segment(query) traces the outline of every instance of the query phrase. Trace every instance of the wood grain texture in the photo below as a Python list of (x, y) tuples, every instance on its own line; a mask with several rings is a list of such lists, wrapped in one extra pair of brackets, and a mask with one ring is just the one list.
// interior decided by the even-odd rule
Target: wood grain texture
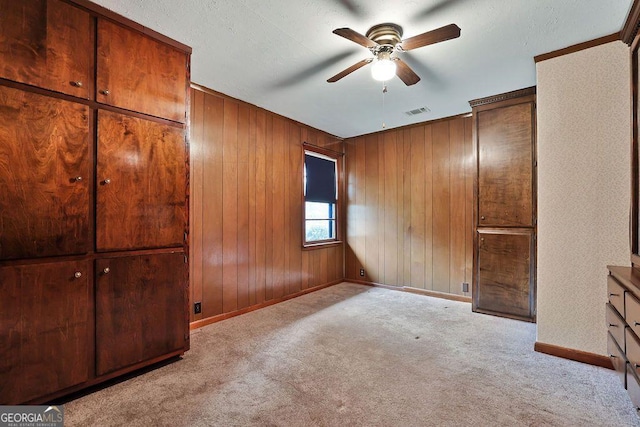
[(521, 317), (525, 319), (533, 319), (533, 314), (530, 299), (532, 292), (533, 283), (531, 271), (531, 257), (533, 253), (533, 230), (528, 229), (516, 230), (504, 230), (500, 232), (478, 229), (478, 242), (477, 290), (474, 294), (476, 311), (500, 313)]
[(529, 227), (533, 226), (533, 145), (534, 131), (532, 119), (533, 111), (533, 103), (521, 103), (483, 111), (477, 112), (478, 152), (478, 213), (480, 226), (497, 226)]
[(0, 292), (2, 296), (3, 306), (0, 315), (0, 404), (16, 404), (85, 382), (92, 376), (93, 350), (92, 305), (93, 295), (91, 283), (92, 272), (88, 260), (53, 263), (0, 267)]
[(90, 249), (89, 222), (89, 190), (90, 180), (89, 139), (89, 110), (86, 106), (5, 87), (0, 88), (0, 189), (0, 259), (9, 259), (86, 253)]
[[(185, 313), (187, 282), (187, 265), (184, 261), (184, 253), (167, 253), (142, 256), (134, 256), (100, 259), (96, 261), (96, 374), (102, 375), (188, 346), (188, 324), (185, 320)], [(110, 269), (106, 274), (104, 268)]]
[[(473, 188), (470, 184), (474, 163), (467, 158), (472, 151), (471, 117), (457, 117), (450, 119), (349, 139), (344, 142), (349, 146), (346, 170), (350, 201), (355, 200), (355, 206), (348, 205), (348, 224), (354, 224), (352, 232), (347, 235), (348, 250), (352, 252), (345, 259), (345, 278), (352, 280), (428, 290), (451, 294), (462, 294), (461, 282), (471, 282), (471, 263), (469, 258), (473, 252), (471, 212)], [(361, 268), (365, 269), (365, 277), (358, 275)]]
[(475, 240), (473, 288), (473, 310), (535, 322), (536, 312), (536, 249), (535, 240), (536, 228), (535, 117), (535, 87), (473, 101), (474, 150), (477, 160), (474, 195), (475, 200), (474, 213)]
[(58, 0), (32, 0), (26, 1), (0, 0), (0, 77), (87, 99), (91, 98), (93, 91), (93, 24), (89, 13)]
[(99, 102), (183, 123), (186, 119), (185, 112), (187, 85), (187, 75), (188, 55), (152, 38), (107, 20), (98, 19), (96, 99)]
[(98, 114), (97, 191), (96, 246), (99, 251), (123, 250), (164, 247), (183, 246), (186, 217), (185, 192), (186, 180), (184, 131), (180, 128), (101, 110)]
[(433, 202), (432, 206), (433, 218), (433, 290), (440, 292), (449, 292), (450, 274), (450, 254), (452, 249), (450, 245), (451, 225), (450, 206), (451, 196), (450, 165), (451, 161), (450, 154), (450, 122), (438, 122), (433, 125), (432, 132), (433, 143), (432, 147), (433, 161)]
[[(192, 126), (190, 128), (190, 197), (195, 199), (193, 203), (193, 209), (190, 210), (190, 217), (189, 222), (192, 228), (202, 229), (203, 225), (203, 185), (196, 186), (194, 182), (203, 183), (203, 173), (204, 107), (204, 94), (198, 91), (194, 91), (192, 100), (191, 115)], [(193, 253), (189, 254), (190, 279), (195, 282), (202, 283), (203, 278), (202, 237), (202, 233), (190, 234), (190, 245), (193, 249)], [(190, 301), (197, 302), (202, 302), (202, 287), (194, 288), (192, 287), (190, 291)], [(195, 314), (190, 309), (190, 322), (202, 318), (202, 313)]]
[(342, 278), (343, 253), (342, 246), (302, 250), (302, 169), (304, 141), (326, 148), (342, 151), (342, 141), (331, 136), (245, 103), (209, 92), (192, 89), (193, 100), (202, 99), (204, 110), (203, 115), (193, 111), (197, 103), (192, 104), (192, 129), (203, 129), (200, 149), (191, 151), (192, 161), (196, 162), (199, 153), (202, 160), (201, 175), (192, 174), (193, 187), (202, 186), (202, 193), (192, 193), (191, 206), (192, 216), (202, 216), (201, 226), (192, 223), (191, 236), (199, 235), (203, 246), (192, 245), (198, 238), (191, 238), (190, 257), (202, 259), (202, 274), (192, 274), (191, 295), (202, 295), (202, 314), (199, 324), (209, 319), (245, 311)]

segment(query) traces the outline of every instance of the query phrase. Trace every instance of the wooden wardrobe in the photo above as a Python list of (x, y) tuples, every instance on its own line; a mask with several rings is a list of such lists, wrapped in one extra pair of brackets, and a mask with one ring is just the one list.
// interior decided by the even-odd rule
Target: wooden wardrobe
[(187, 241), (188, 231), (188, 157), (187, 124), (190, 48), (86, 1), (40, 0), (0, 0), (0, 225), (0, 379), (0, 404), (41, 403), (184, 352), (189, 349)]
[(534, 322), (536, 317), (535, 293), (536, 239), (536, 160), (535, 132), (536, 126), (535, 87), (472, 101), (474, 141), (477, 165), (475, 178), (474, 247), (474, 268), (472, 298), (473, 311), (519, 319)]

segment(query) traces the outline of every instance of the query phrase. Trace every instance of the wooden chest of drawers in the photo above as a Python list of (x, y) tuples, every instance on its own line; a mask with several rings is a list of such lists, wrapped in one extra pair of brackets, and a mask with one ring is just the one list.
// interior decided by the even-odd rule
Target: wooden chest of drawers
[(629, 267), (608, 266), (609, 274), (607, 282), (608, 301), (606, 307), (606, 321), (608, 329), (608, 339), (607, 350), (615, 370), (619, 373), (622, 383), (627, 390), (634, 405), (640, 409), (640, 272)]

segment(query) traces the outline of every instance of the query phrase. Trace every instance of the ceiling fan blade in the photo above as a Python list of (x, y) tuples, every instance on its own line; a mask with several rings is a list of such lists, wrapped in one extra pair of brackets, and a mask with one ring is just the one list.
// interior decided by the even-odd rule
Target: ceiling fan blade
[(461, 32), (460, 28), (454, 24), (449, 24), (449, 25), (430, 31), (424, 33), (404, 40), (400, 43), (400, 48), (405, 51), (407, 51), (459, 37)]
[(337, 81), (341, 79), (351, 73), (366, 65), (372, 61), (372, 59), (371, 58), (367, 58), (351, 66), (339, 73), (327, 80), (327, 82), (332, 83)]
[(405, 62), (398, 58), (395, 59), (397, 64), (396, 75), (406, 84), (404, 85), (410, 86), (419, 82), (420, 78)]
[(461, 3), (467, 0), (437, 0), (431, 5), (422, 10), (422, 11), (413, 18), (414, 21), (426, 18), (440, 12), (445, 10), (454, 6), (458, 3)]
[(352, 41), (361, 45), (367, 48), (370, 48), (378, 46), (378, 43), (377, 43), (361, 34), (349, 28), (340, 28), (333, 31), (333, 33)]
[(359, 15), (357, 7), (354, 5), (352, 1), (348, 0), (339, 0), (339, 3), (343, 5), (348, 11), (357, 16)]

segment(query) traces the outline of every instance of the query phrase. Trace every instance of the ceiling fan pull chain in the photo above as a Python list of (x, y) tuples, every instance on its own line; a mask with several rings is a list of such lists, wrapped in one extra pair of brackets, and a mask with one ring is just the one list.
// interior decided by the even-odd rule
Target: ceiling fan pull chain
[(383, 82), (382, 93), (382, 129), (386, 129), (386, 125), (384, 121), (385, 115), (385, 94), (386, 94), (388, 90), (387, 87), (386, 82)]

